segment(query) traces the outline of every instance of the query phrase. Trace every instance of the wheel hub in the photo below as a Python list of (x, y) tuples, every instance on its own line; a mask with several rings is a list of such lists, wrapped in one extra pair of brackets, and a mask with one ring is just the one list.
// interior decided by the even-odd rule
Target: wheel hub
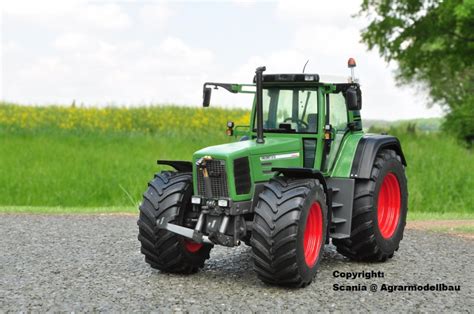
[(189, 252), (194, 253), (198, 251), (202, 248), (203, 244), (201, 243), (193, 242), (195, 241), (184, 239), (185, 249)]
[(319, 203), (315, 202), (310, 207), (306, 223), (306, 226), (304, 234), (304, 242), (303, 247), (304, 249), (305, 261), (308, 267), (313, 267), (317, 260), (321, 247), (323, 239), (323, 226), (322, 211)]
[(401, 205), (401, 199), (400, 186), (397, 178), (394, 173), (390, 172), (384, 177), (378, 197), (378, 202), (377, 213), (379, 230), (382, 236), (387, 239), (392, 237), (396, 230), (400, 219)]

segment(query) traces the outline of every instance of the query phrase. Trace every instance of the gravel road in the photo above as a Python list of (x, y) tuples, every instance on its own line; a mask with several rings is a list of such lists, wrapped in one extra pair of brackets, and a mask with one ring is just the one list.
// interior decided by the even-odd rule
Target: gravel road
[[(371, 264), (351, 262), (335, 252), (333, 245), (326, 246), (324, 259), (315, 282), (305, 289), (286, 289), (268, 286), (259, 281), (252, 269), (251, 250), (244, 245), (235, 249), (215, 247), (203, 271), (190, 276), (164, 274), (148, 267), (138, 249), (136, 218), (131, 216), (74, 216), (0, 215), (0, 312), (11, 310), (15, 311), (170, 311), (332, 311), (366, 310), (387, 311), (452, 311), (471, 312), (474, 308), (474, 241), (426, 231), (407, 230), (399, 252), (390, 262), (379, 264)], [(383, 283), (391, 285), (430, 284), (460, 285), (460, 291), (398, 291), (392, 292), (380, 291)], [(367, 271), (384, 272), (384, 278), (356, 279), (334, 278), (334, 272)], [(364, 291), (334, 291), (334, 284), (370, 286), (376, 283), (379, 292)]]

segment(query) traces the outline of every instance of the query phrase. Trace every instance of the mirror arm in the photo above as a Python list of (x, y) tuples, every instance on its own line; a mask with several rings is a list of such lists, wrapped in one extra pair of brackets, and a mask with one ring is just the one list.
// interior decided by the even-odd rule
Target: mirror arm
[(250, 84), (243, 84), (221, 83), (211, 82), (207, 82), (203, 84), (203, 107), (209, 107), (212, 88), (217, 89), (219, 87), (223, 88), (228, 91), (235, 94), (240, 93), (253, 94), (256, 92), (254, 91), (248, 90), (244, 90), (244, 87), (253, 87), (256, 85)]
[(219, 87), (221, 87), (232, 93), (237, 93), (238, 91), (234, 86), (237, 84), (223, 83), (219, 83), (209, 82), (205, 82), (203, 86), (204, 90), (207, 87), (212, 86), (216, 89)]

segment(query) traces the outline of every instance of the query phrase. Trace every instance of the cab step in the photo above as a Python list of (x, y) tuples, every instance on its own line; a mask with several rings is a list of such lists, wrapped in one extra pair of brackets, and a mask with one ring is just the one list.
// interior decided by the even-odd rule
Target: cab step
[(332, 206), (331, 221), (329, 232), (329, 237), (337, 239), (349, 238), (351, 233), (352, 211), (354, 192), (354, 185), (355, 181), (353, 179), (335, 178), (328, 178), (327, 183), (328, 189), (331, 189)]
[(332, 219), (332, 223), (334, 224), (338, 224), (345, 223), (346, 221), (346, 219), (341, 218), (337, 217), (333, 217)]
[(336, 239), (342, 239), (347, 238), (347, 235), (346, 234), (338, 233), (331, 233), (330, 236), (331, 238)]

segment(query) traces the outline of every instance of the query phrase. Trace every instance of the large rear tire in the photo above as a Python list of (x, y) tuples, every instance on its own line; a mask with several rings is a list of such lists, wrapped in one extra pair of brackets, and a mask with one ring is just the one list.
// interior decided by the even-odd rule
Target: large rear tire
[(332, 239), (338, 251), (345, 256), (355, 260), (363, 261), (382, 262), (392, 257), (397, 250), (402, 239), (406, 221), (408, 192), (404, 167), (399, 156), (393, 150), (383, 149), (377, 155), (371, 173), (371, 178), (367, 180), (356, 180), (351, 231), (351, 238), (342, 240)]
[(304, 287), (311, 283), (316, 274), (322, 255), (326, 236), (327, 218), (327, 211), (326, 198), (323, 187), (317, 179), (297, 179), (282, 177), (276, 177), (269, 181), (260, 195), (255, 210), (251, 240), (255, 270), (259, 278), (266, 283), (294, 287)]
[(139, 218), (137, 223), (139, 227), (139, 233), (138, 238), (141, 243), (141, 251), (145, 256), (145, 260), (151, 267), (167, 272), (188, 274), (195, 272), (204, 265), (204, 261), (209, 258), (209, 254), (212, 246), (199, 244), (186, 239), (169, 231), (157, 228), (156, 223), (157, 219), (165, 218), (168, 222), (182, 226), (189, 223), (192, 213), (191, 197), (193, 192), (192, 185), (192, 177), (191, 173), (183, 173), (166, 171), (155, 175), (155, 178), (149, 183), (142, 202), (139, 208), (140, 212)]

